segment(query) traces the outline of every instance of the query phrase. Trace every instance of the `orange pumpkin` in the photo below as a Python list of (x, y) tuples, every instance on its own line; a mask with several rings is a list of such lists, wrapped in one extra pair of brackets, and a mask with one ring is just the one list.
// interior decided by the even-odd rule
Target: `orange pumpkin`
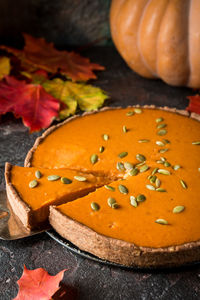
[(178, 86), (180, 85), (195, 88), (200, 88), (200, 0), (112, 0), (110, 18), (112, 38), (118, 50), (131, 69), (143, 76), (149, 78), (160, 78), (168, 84)]

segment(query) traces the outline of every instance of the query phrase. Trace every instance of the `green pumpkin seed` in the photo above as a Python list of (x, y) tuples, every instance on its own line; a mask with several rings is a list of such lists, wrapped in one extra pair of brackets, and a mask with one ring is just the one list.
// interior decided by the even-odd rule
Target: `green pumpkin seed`
[(31, 188), (35, 188), (38, 184), (37, 180), (33, 179), (35, 180), (30, 181), (29, 184), (30, 189)]
[(145, 164), (145, 160), (144, 162), (139, 163), (135, 165), (135, 167), (139, 167), (144, 165)]
[(161, 192), (166, 192), (166, 189), (162, 188), (156, 188), (156, 191)]
[(91, 163), (94, 164), (98, 161), (98, 155), (96, 154), (92, 154), (90, 158)]
[(170, 141), (167, 139), (163, 139), (163, 142), (166, 144), (170, 144)]
[(147, 184), (146, 187), (148, 189), (154, 191), (155, 189), (156, 188), (152, 185)]
[(117, 162), (117, 169), (120, 171), (124, 171), (125, 170), (124, 165), (123, 163), (119, 162)]
[(159, 168), (154, 168), (154, 169), (151, 174), (153, 175), (157, 173), (158, 169)]
[(50, 175), (46, 178), (50, 181), (56, 181), (61, 178), (59, 177), (61, 176), (55, 175)]
[(166, 167), (170, 167), (172, 165), (170, 163), (166, 161), (165, 163), (164, 161), (164, 166)]
[(158, 173), (162, 174), (163, 175), (170, 175), (171, 174), (170, 171), (163, 169), (158, 169)]
[(166, 158), (162, 157), (160, 157), (161, 161), (165, 162), (166, 160)]
[(151, 141), (147, 139), (146, 139), (142, 139), (137, 141), (140, 143), (147, 143)]
[(157, 160), (156, 163), (160, 164), (164, 164), (165, 163), (161, 160)]
[(94, 211), (98, 211), (100, 208), (99, 204), (95, 202), (92, 202), (91, 205), (92, 210)]
[(115, 191), (115, 188), (111, 186), (107, 185), (104, 186), (104, 187), (109, 190), (111, 191)]
[(179, 165), (174, 165), (173, 168), (175, 170), (177, 170), (181, 168), (181, 166)]
[(87, 180), (87, 178), (83, 176), (74, 176), (74, 179), (78, 181), (83, 182)]
[(135, 112), (133, 111), (128, 111), (126, 114), (126, 116), (131, 116), (135, 114)]
[(161, 182), (159, 178), (157, 178), (155, 182), (156, 188), (159, 188), (161, 184)]
[(166, 148), (165, 149), (161, 149), (160, 148), (159, 153), (164, 153), (168, 151), (170, 149)]
[(163, 123), (164, 124), (161, 124), (157, 125), (157, 129), (161, 129), (166, 127), (167, 125)]
[(105, 141), (108, 141), (109, 137), (108, 134), (103, 134), (103, 136), (102, 136)]
[(127, 156), (128, 154), (128, 152), (124, 151), (118, 154), (119, 159), (120, 158), (123, 158)]
[(102, 146), (99, 148), (99, 152), (102, 153), (103, 153), (105, 149), (104, 146)]
[(128, 194), (128, 192), (129, 192), (127, 187), (121, 184), (118, 186), (119, 191), (123, 194)]
[(122, 128), (122, 129), (125, 134), (128, 130), (126, 126), (124, 125)]
[(157, 219), (155, 222), (162, 225), (168, 225), (169, 224), (168, 221), (167, 221), (164, 219)]
[(187, 189), (187, 185), (181, 178), (180, 182), (181, 184), (184, 189)]
[(156, 119), (156, 123), (158, 123), (163, 121), (165, 120), (161, 117)]
[(145, 165), (140, 168), (140, 173), (146, 172), (149, 168), (149, 166), (147, 165)]
[(130, 204), (135, 207), (139, 206), (138, 205), (137, 200), (136, 202), (136, 197), (132, 196), (130, 196)]
[(152, 184), (156, 182), (157, 177), (154, 175), (149, 175), (152, 177), (149, 178), (151, 183), (152, 183)]
[(35, 177), (38, 179), (40, 179), (42, 176), (41, 172), (38, 170), (35, 172)]
[(115, 209), (119, 208), (119, 204), (118, 203), (114, 203), (112, 206), (113, 209)]
[(180, 213), (184, 211), (185, 209), (185, 207), (183, 206), (177, 206), (173, 208), (173, 213)]
[(129, 175), (132, 176), (136, 176), (139, 172), (140, 171), (136, 168), (132, 168), (134, 169), (130, 170)]
[(142, 113), (142, 109), (138, 108), (135, 108), (134, 111), (136, 114), (141, 114)]
[(200, 141), (195, 141), (191, 143), (194, 145), (200, 145)]
[(111, 208), (115, 202), (116, 204), (116, 200), (114, 198), (110, 197), (109, 197), (107, 201), (108, 204)]
[(160, 130), (156, 133), (160, 136), (164, 136), (163, 135), (167, 134), (167, 130), (166, 129), (162, 129)]
[(147, 159), (146, 158), (145, 156), (141, 154), (137, 154), (136, 157), (137, 160), (141, 162), (143, 162)]
[(137, 202), (143, 202), (147, 199), (146, 198), (143, 194), (139, 194), (136, 198)]
[(161, 141), (156, 141), (156, 144), (161, 147), (164, 147), (165, 145), (165, 143)]
[(132, 163), (128, 162), (126, 162), (125, 161), (124, 166), (126, 170), (130, 170), (134, 168), (132, 167), (134, 167)]
[(72, 183), (72, 179), (71, 181), (70, 179), (65, 177), (61, 177), (61, 182), (64, 184), (71, 184)]

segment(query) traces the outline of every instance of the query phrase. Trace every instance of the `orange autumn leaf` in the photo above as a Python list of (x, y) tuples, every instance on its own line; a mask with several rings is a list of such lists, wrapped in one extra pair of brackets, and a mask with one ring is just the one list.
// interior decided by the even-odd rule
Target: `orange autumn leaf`
[(0, 115), (5, 113), (10, 112), (14, 113), (16, 117), (22, 117), (24, 125), (30, 128), (31, 132), (46, 128), (50, 125), (54, 118), (58, 116), (58, 112), (60, 107), (60, 102), (55, 98), (51, 95), (47, 93), (41, 85), (37, 84), (28, 84), (24, 81), (20, 81), (12, 77), (7, 76), (5, 81), (0, 82)]
[(59, 288), (59, 284), (61, 280), (62, 280), (64, 275), (65, 269), (60, 272), (56, 275), (54, 276), (50, 276), (47, 272), (47, 271), (42, 268), (38, 268), (34, 270), (28, 270), (24, 265), (24, 270), (22, 275), (21, 277), (17, 282), (19, 286), (19, 291), (17, 297), (13, 300), (39, 300), (37, 299), (44, 300), (50, 300), (51, 298), (56, 292)]
[(186, 109), (191, 112), (193, 112), (199, 114), (200, 114), (200, 95), (196, 94), (198, 95), (190, 96), (186, 97), (190, 100), (188, 107)]
[(53, 43), (47, 43), (44, 38), (35, 38), (27, 34), (24, 34), (25, 44), (24, 50), (20, 50), (5, 46), (1, 46), (0, 48), (4, 49), (18, 57), (21, 61), (30, 66), (45, 70), (48, 72), (55, 73), (59, 72), (69, 77), (74, 81), (86, 81), (90, 79), (95, 79), (96, 75), (94, 74), (93, 70), (102, 70), (105, 68), (96, 63), (91, 63), (89, 59), (81, 56), (75, 52), (61, 51), (55, 49)]

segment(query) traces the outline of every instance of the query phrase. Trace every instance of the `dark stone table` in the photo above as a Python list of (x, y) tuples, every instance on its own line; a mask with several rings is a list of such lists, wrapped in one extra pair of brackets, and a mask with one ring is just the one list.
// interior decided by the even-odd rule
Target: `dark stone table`
[[(157, 272), (129, 270), (111, 267), (88, 260), (74, 254), (53, 240), (45, 233), (39, 235), (21, 240), (11, 241), (0, 241), (0, 299), (12, 299), (17, 293), (17, 288), (16, 281), (21, 276), (24, 263), (30, 269), (41, 267), (45, 268), (50, 274), (54, 275), (64, 268), (68, 269), (65, 273), (63, 282), (69, 291), (69, 299), (73, 299), (75, 295), (82, 300), (124, 300), (141, 299), (156, 300), (160, 299), (165, 300), (180, 300), (178, 299), (195, 300), (200, 299), (200, 264), (182, 269), (162, 271), (158, 270)], [(90, 49), (85, 53), (95, 62), (103, 64), (107, 69), (103, 72), (99, 72), (98, 79), (94, 84), (101, 87), (107, 91), (111, 97), (107, 104), (114, 106), (125, 106), (133, 104), (154, 104), (162, 106), (167, 105), (171, 107), (186, 108), (188, 101), (185, 97), (194, 92), (185, 88), (178, 88), (167, 86), (163, 82), (144, 79), (133, 73), (125, 64), (113, 48), (103, 48)], [(23, 126), (20, 120), (15, 120), (10, 114), (2, 117), (0, 125), (0, 169), (1, 189), (5, 189), (4, 176), (4, 163), (8, 161), (14, 164), (22, 165), (28, 149), (32, 146), (35, 139), (40, 133), (29, 134), (27, 129)]]

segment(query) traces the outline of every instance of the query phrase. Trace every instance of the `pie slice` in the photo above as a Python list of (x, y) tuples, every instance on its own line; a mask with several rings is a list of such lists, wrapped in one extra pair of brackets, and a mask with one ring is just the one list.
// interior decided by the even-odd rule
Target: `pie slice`
[(54, 170), (41, 168), (27, 168), (16, 166), (6, 163), (5, 171), (6, 183), (6, 188), (9, 202), (13, 211), (19, 218), (26, 228), (32, 228), (40, 226), (48, 221), (49, 207), (51, 205), (58, 205), (84, 196), (98, 187), (110, 182), (110, 178), (101, 176), (101, 177), (95, 176), (91, 174), (65, 169), (58, 169)]

